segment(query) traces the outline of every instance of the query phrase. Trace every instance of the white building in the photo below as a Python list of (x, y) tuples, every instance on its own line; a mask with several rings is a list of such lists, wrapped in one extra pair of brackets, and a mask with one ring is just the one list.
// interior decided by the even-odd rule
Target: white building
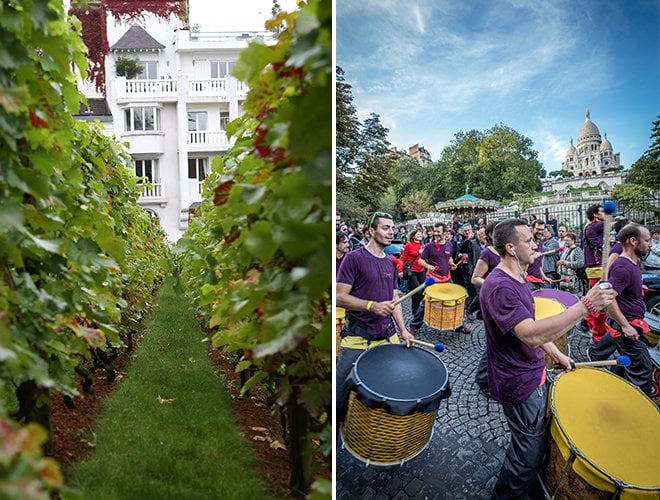
[[(151, 184), (145, 187), (138, 203), (158, 217), (170, 240), (176, 241), (187, 228), (190, 207), (201, 200), (201, 185), (215, 157), (223, 155), (231, 145), (224, 131), (227, 123), (240, 115), (248, 88), (229, 74), (240, 53), (253, 38), (261, 38), (266, 43), (274, 42), (272, 32), (238, 32), (210, 33), (190, 30), (174, 15), (166, 21), (145, 13), (143, 22), (119, 23), (111, 16), (107, 16), (107, 37), (110, 51), (105, 60), (106, 96), (101, 95), (89, 81), (81, 83), (81, 89), (89, 99), (88, 109), (81, 108), (79, 119), (99, 118), (104, 123), (107, 133), (115, 135), (119, 141), (128, 143), (137, 176), (148, 178)], [(133, 80), (116, 74), (116, 60), (121, 57), (138, 59), (142, 72)]]
[(591, 121), (588, 107), (585, 112), (585, 121), (578, 132), (577, 147), (573, 145), (573, 139), (571, 138), (569, 147), (566, 153), (565, 159), (562, 163), (562, 169), (572, 173), (577, 177), (588, 177), (602, 174), (604, 169), (605, 170), (620, 166), (620, 153), (613, 153), (613, 148), (605, 133), (603, 139), (597, 126)]

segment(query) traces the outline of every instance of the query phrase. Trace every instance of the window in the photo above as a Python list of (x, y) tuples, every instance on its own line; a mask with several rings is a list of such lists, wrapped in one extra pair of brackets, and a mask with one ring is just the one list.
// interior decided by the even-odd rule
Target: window
[(211, 61), (211, 79), (219, 79), (224, 78), (232, 72), (234, 62), (220, 61)]
[(220, 111), (220, 129), (224, 131), (230, 119), (229, 116), (229, 112)]
[(133, 108), (125, 109), (125, 129), (127, 132), (138, 131), (153, 131), (160, 130), (160, 109), (155, 107), (137, 107)]
[(207, 112), (203, 111), (204, 112), (188, 112), (188, 131), (203, 131), (207, 130)]
[(207, 174), (208, 158), (188, 158), (188, 179), (196, 179), (200, 181), (204, 180)]
[(135, 169), (135, 176), (141, 178), (146, 177), (150, 183), (155, 184), (159, 183), (158, 168), (158, 159), (134, 159)]
[(157, 71), (158, 63), (154, 61), (140, 61), (139, 64), (141, 71), (137, 78), (138, 79), (158, 79)]

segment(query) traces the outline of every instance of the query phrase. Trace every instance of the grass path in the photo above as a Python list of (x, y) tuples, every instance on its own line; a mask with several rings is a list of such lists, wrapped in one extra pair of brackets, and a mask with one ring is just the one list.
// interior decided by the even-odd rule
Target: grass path
[[(189, 301), (173, 289), (174, 279), (167, 279), (162, 288), (134, 360), (127, 368), (128, 374), (115, 393), (105, 404), (96, 434), (96, 447), (93, 456), (72, 466), (69, 484), (82, 492), (84, 499), (184, 499), (204, 498), (242, 499), (268, 498), (263, 485), (255, 478), (258, 474), (248, 445), (231, 416), (229, 395), (222, 389), (222, 381), (215, 372), (207, 357), (207, 344), (200, 342), (203, 337)], [(159, 397), (172, 402), (159, 402)]]

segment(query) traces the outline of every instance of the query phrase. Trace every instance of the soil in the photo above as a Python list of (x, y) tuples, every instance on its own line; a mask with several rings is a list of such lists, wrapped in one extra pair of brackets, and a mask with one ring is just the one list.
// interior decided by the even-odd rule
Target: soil
[[(231, 395), (234, 418), (246, 439), (250, 442), (260, 475), (264, 477), (264, 483), (274, 498), (290, 498), (288, 491), (288, 483), (289, 469), (287, 452), (283, 445), (282, 431), (279, 414), (273, 414), (266, 402), (267, 395), (266, 390), (259, 387), (252, 389), (250, 397), (239, 398), (240, 386), (239, 375), (234, 372), (234, 365), (227, 360), (219, 349), (211, 349), (208, 356), (218, 371), (224, 374), (226, 388)], [(108, 382), (105, 370), (100, 369), (93, 372), (93, 394), (87, 394), (79, 387), (80, 396), (73, 399), (76, 408), (68, 408), (61, 395), (53, 397), (51, 403), (51, 424), (52, 446), (50, 455), (59, 462), (65, 475), (72, 463), (90, 454), (94, 448), (95, 437), (94, 433), (99, 413), (106, 398), (113, 393), (119, 380), (126, 375), (126, 368), (132, 356), (122, 349), (112, 365), (117, 374), (117, 380), (113, 383)]]

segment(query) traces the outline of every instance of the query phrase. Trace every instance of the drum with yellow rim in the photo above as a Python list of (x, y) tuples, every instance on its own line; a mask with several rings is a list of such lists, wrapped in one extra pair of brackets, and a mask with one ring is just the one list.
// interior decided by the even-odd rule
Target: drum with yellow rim
[(336, 352), (338, 355), (339, 351), (341, 342), (341, 332), (345, 323), (345, 319), (346, 313), (345, 309), (340, 307), (335, 307), (336, 319)]
[(371, 465), (388, 466), (401, 464), (413, 458), (425, 449), (432, 436), (434, 422), (441, 400), (449, 397), (450, 391), (447, 368), (433, 352), (417, 347), (406, 348), (405, 344), (386, 344), (366, 350), (357, 360), (348, 381), (352, 386), (347, 413), (340, 432), (344, 447), (355, 457)]
[(600, 279), (602, 275), (602, 268), (600, 267), (590, 267), (585, 269), (585, 273), (586, 273), (588, 279)]
[(654, 314), (648, 312), (644, 314), (644, 319), (648, 325), (650, 330), (649, 332), (645, 334), (645, 341), (648, 345), (652, 347), (657, 346), (660, 341), (660, 317)]
[(463, 324), (464, 320), (464, 315), (465, 301), (468, 296), (466, 290), (460, 285), (449, 283), (441, 283), (428, 286), (425, 290), (425, 298), (424, 321), (432, 328), (443, 330), (455, 329)]
[(578, 498), (582, 499), (619, 498), (623, 500), (660, 497), (660, 447), (658, 441), (658, 431), (660, 427), (660, 413), (652, 401), (631, 384), (607, 371), (593, 368), (581, 368), (571, 372), (564, 372), (558, 376), (549, 393), (551, 418), (548, 452), (548, 462), (541, 475), (547, 493), (553, 498)]
[[(544, 297), (534, 296), (535, 319), (538, 320), (557, 315), (563, 312), (566, 308), (562, 303), (555, 299)], [(565, 334), (553, 341), (553, 342), (562, 353), (570, 357), (570, 346), (568, 338), (568, 334)], [(544, 354), (547, 368), (552, 368), (555, 362), (548, 356)]]

